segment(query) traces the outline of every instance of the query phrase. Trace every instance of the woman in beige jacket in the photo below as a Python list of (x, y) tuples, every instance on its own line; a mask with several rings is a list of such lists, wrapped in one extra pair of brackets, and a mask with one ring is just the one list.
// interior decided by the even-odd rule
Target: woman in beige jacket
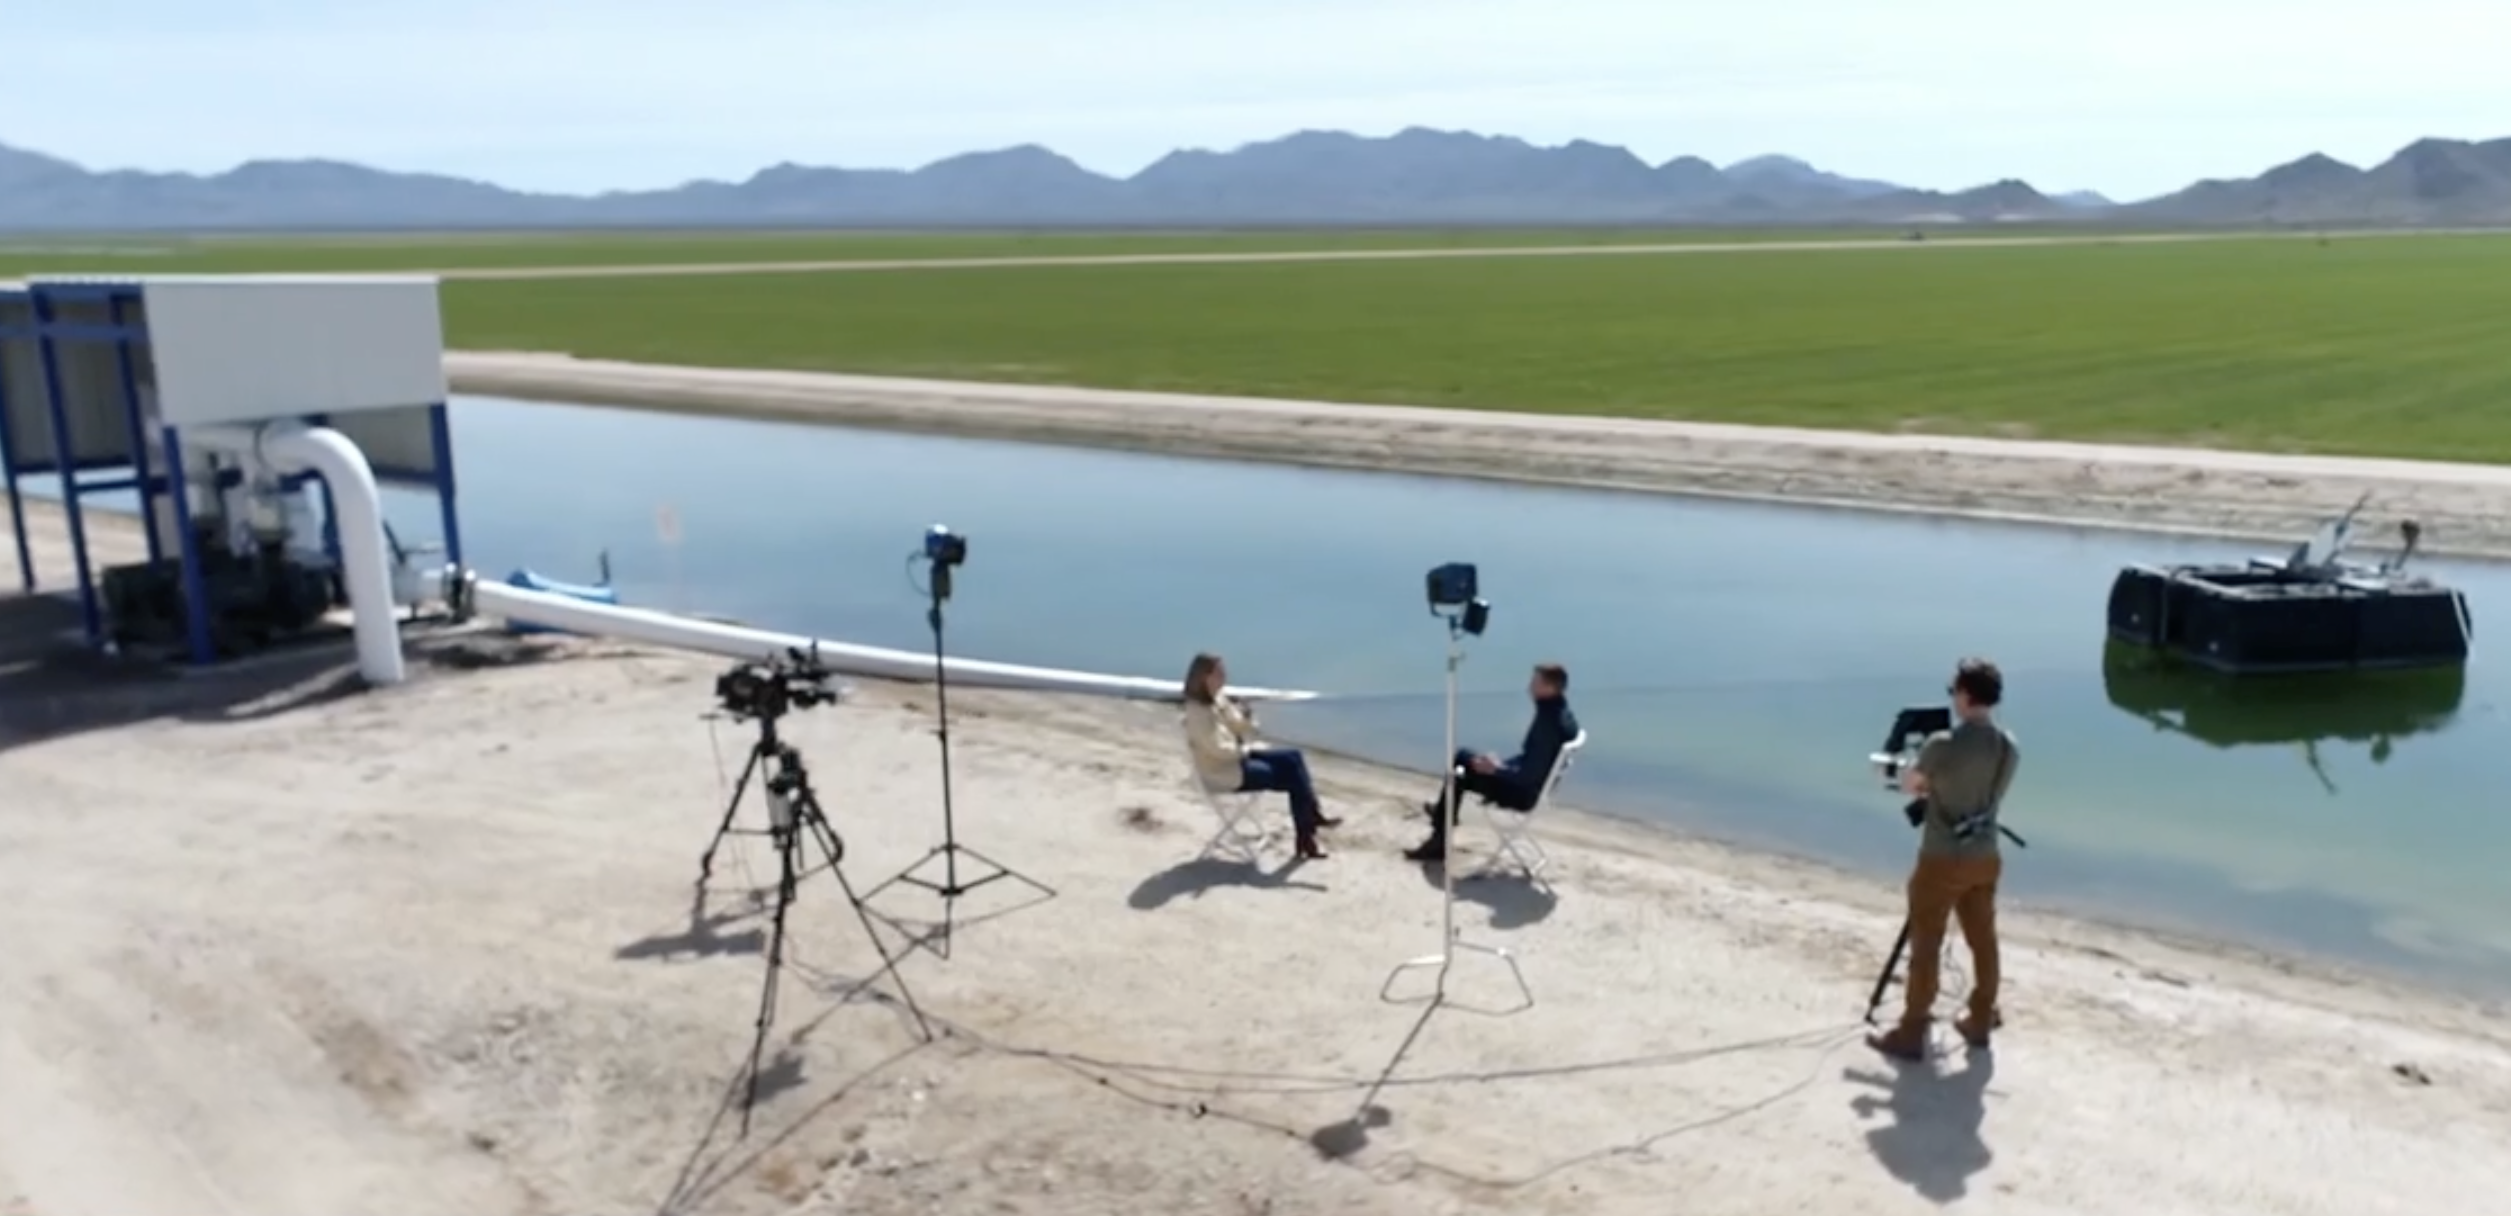
[(1326, 856), (1315, 839), (1318, 829), (1339, 826), (1340, 820), (1323, 816), (1303, 753), (1295, 749), (1261, 747), (1253, 716), (1224, 694), (1228, 674), (1222, 658), (1207, 652), (1193, 658), (1183, 684), (1184, 722), (1200, 782), (1216, 792), (1275, 791), (1288, 794), (1300, 859), (1321, 859)]

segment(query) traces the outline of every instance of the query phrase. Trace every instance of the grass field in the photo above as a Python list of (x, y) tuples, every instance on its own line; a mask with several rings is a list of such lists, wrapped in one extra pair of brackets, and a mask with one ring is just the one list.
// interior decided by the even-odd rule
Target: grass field
[[(532, 267), (794, 262), (1220, 252), (1273, 252), (1346, 249), (1471, 248), (1891, 239), (1901, 229), (1872, 227), (1845, 229), (1654, 228), (1650, 229), (1338, 229), (1200, 232), (846, 233), (749, 232), (382, 234), (273, 238), (173, 237), (0, 238), (0, 276), (93, 272), (118, 273), (337, 272)], [(1930, 239), (2016, 235), (2015, 229), (1983, 227), (1930, 231)], [(2032, 225), (2030, 235), (2060, 235), (2091, 230)]]
[(1062, 267), (917, 273), (448, 283), (450, 337), (462, 348), (555, 350), (626, 359), (1879, 430), (1918, 430), (2511, 462), (2511, 238), (2436, 237), (2412, 240), (2261, 241), (1927, 251), (1774, 252), (1747, 256)]

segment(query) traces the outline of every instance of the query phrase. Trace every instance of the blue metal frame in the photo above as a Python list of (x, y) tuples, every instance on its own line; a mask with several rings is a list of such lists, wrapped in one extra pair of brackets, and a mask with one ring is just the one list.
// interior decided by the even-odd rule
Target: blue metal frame
[(88, 556), (81, 499), (84, 491), (78, 480), (70, 438), (53, 331), (52, 301), (42, 289), (30, 292), (36, 324), (39, 359), (45, 378), (48, 415), (52, 434), (56, 472), (61, 484), (62, 503), (72, 546), (85, 636), (92, 647), (104, 642), (100, 608)]
[[(140, 298), (139, 286), (120, 284), (30, 284), (26, 295), (35, 316), (33, 329), (13, 328), (9, 335), (34, 338), (43, 373), (54, 448), (50, 471), (10, 450), (0, 434), (0, 473), (14, 509), (22, 506), (19, 478), (25, 473), (51, 471), (58, 475), (74, 560), (83, 621), (88, 642), (99, 647), (105, 642), (100, 599), (85, 536), (84, 496), (100, 492), (139, 490), (151, 561), (164, 560), (163, 546), (152, 516), (150, 500), (161, 493), (171, 499), (187, 606), (187, 648), (194, 663), (214, 662), (204, 572), (189, 505), (179, 427), (162, 427), (154, 437), (146, 434), (132, 349), (149, 341), (144, 328), (128, 319), (124, 306)], [(74, 462), (56, 342), (113, 342), (132, 457), (128, 467), (117, 461)], [(428, 406), (433, 471), (375, 466), (378, 482), (429, 487), (438, 496), (447, 562), (462, 562), (449, 410), (444, 402)], [(311, 480), (323, 493), (326, 550), (337, 561), (340, 547), (329, 485), (309, 474), (288, 478), (283, 484), (296, 489)], [(70, 302), (105, 303), (112, 323), (104, 325), (60, 321), (54, 306)], [(21, 509), (14, 513), (22, 583), (30, 593), (35, 587), (31, 548)], [(80, 480), (80, 471), (128, 468), (130, 474), (105, 480)], [(220, 487), (236, 485), (241, 475), (230, 470), (218, 477)], [(329, 425), (327, 415), (309, 416), (312, 425)], [(162, 456), (162, 474), (151, 466)]]
[[(4, 482), (10, 508), (23, 594), (32, 594), (38, 588), (26, 526), (24, 499), (19, 481), (17, 455), (7, 436), (5, 422), (0, 422), (0, 482)], [(35, 338), (38, 331), (30, 327), (0, 326), (0, 343), (18, 337)], [(0, 420), (7, 417), (8, 387), (5, 376), (0, 376)], [(31, 294), (21, 291), (0, 292), (0, 298), (24, 299), (31, 306)]]

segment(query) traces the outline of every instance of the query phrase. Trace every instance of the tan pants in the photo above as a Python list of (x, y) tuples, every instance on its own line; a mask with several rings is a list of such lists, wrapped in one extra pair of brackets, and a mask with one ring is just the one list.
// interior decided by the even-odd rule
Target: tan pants
[(1985, 1023), (1996, 1013), (2000, 976), (2000, 961), (1995, 919), (1995, 897), (2001, 873), (2001, 858), (1921, 855), (1908, 883), (1909, 944), (1903, 1028), (1922, 1028), (1929, 1024), (1939, 992), (1942, 948), (1949, 919), (1957, 918), (1972, 955), (1972, 982), (1968, 1005), (1972, 1019)]

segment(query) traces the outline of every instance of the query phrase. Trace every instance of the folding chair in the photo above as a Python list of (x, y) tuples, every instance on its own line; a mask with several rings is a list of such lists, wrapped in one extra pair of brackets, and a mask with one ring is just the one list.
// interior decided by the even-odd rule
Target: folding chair
[(1568, 773), (1588, 737), (1583, 728), (1580, 734), (1563, 745), (1533, 804), (1525, 812), (1503, 807), (1486, 799), (1480, 802), (1484, 817), (1500, 841), (1503, 856), (1515, 862), (1529, 880), (1547, 891), (1550, 886), (1539, 876), (1549, 861), (1548, 854), (1531, 832), (1534, 814), (1548, 804), (1554, 791)]
[(1218, 857), (1258, 866), (1270, 834), (1252, 819), (1266, 791), (1217, 790), (1205, 782), (1190, 739), (1186, 743), (1186, 756), (1189, 781), (1206, 802), (1219, 822), (1219, 829), (1203, 848), (1198, 857)]

